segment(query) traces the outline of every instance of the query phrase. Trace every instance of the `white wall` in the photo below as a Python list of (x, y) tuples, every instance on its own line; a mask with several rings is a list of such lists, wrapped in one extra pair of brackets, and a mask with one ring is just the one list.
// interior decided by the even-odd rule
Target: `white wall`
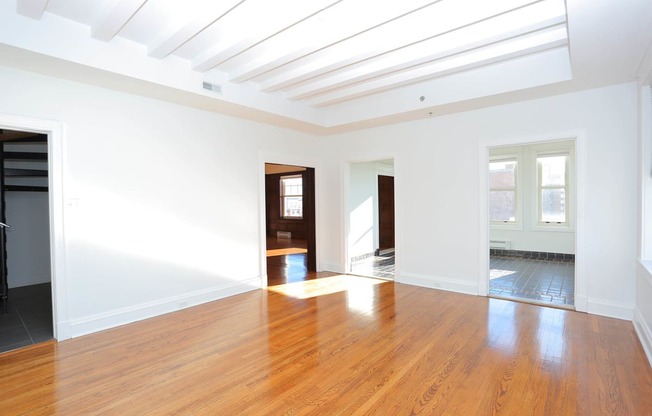
[(5, 196), (6, 206), (6, 216), (7, 222), (13, 228), (7, 229), (7, 250), (8, 282), (10, 288), (50, 282), (50, 250), (48, 192), (7, 192)]
[(636, 178), (637, 120), (636, 85), (624, 84), (610, 87), (512, 104), (361, 131), (325, 138), (321, 143), (326, 179), (324, 190), (330, 196), (325, 221), (331, 225), (326, 232), (323, 259), (326, 264), (343, 264), (341, 247), (345, 241), (338, 212), (341, 203), (336, 196), (341, 194), (341, 160), (371, 159), (378, 150), (394, 157), (396, 196), (398, 281), (473, 293), (479, 293), (478, 281), (481, 273), (479, 241), (481, 230), (479, 206), (480, 143), (537, 138), (537, 142), (560, 132), (583, 129), (587, 136), (586, 233), (586, 275), (588, 279), (588, 300), (592, 312), (631, 318), (635, 299), (636, 251)]
[(349, 231), (348, 241), (350, 258), (372, 253), (379, 248), (379, 234), (378, 175), (393, 176), (393, 161), (370, 161), (368, 162), (353, 162), (349, 164), (349, 197), (348, 201)]
[(315, 139), (304, 134), (127, 94), (0, 67), (0, 113), (62, 122), (64, 127), (63, 144), (63, 167), (66, 289), (68, 296), (68, 321), (60, 323), (74, 336), (261, 286), (259, 191), (262, 173), (261, 152), (272, 152), (303, 157), (314, 154)]
[(648, 85), (640, 88), (639, 93), (639, 158), (638, 205), (639, 209), (638, 216), (639, 245), (638, 250), (640, 262), (637, 269), (636, 294), (636, 308), (634, 316), (634, 324), (649, 361), (652, 366), (652, 88)]
[[(569, 206), (569, 227), (556, 227), (549, 231), (538, 225), (538, 211), (536, 203), (537, 184), (536, 157), (536, 149), (546, 148), (550, 146), (575, 147), (573, 142), (563, 142), (550, 144), (514, 146), (493, 148), (490, 152), (490, 156), (513, 155), (518, 155), (517, 176), (517, 217), (518, 225), (490, 225), (490, 239), (510, 241), (512, 250), (575, 254), (575, 208), (574, 175), (569, 175)], [(571, 163), (569, 171), (573, 172), (575, 163)]]
[(349, 189), (349, 211), (350, 231), (348, 239), (349, 249), (349, 257), (356, 257), (374, 252), (378, 238), (377, 191), (376, 167), (374, 162), (359, 162), (350, 164)]

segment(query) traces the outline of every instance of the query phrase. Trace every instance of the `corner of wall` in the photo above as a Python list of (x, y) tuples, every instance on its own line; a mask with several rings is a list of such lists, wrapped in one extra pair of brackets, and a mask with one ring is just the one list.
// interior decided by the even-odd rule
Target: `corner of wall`
[(637, 307), (634, 311), (634, 317), (633, 321), (634, 327), (651, 367), (652, 367), (652, 329), (648, 325), (639, 309)]

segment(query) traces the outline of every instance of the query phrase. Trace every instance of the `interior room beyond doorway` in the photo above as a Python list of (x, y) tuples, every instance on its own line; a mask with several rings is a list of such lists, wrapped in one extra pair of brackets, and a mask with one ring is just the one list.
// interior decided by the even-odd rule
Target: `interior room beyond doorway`
[(562, 141), (492, 148), (489, 153), (489, 245), (490, 249), (489, 296), (526, 301), (573, 309), (575, 300), (575, 225), (576, 221), (575, 140)]
[(394, 163), (393, 158), (375, 161), (353, 162), (349, 164), (348, 209), (349, 223), (349, 229), (347, 245), (349, 272), (358, 275), (388, 279), (394, 279), (395, 273), (395, 230)]
[(268, 280), (267, 285), (271, 286), (310, 279), (316, 271), (315, 200), (314, 169), (307, 167), (265, 163), (265, 207), (266, 241), (266, 263)]
[(48, 147), (48, 135), (24, 131), (0, 129), (0, 223), (0, 317), (0, 353), (52, 339), (54, 334), (53, 321), (52, 280), (50, 253), (50, 233)]

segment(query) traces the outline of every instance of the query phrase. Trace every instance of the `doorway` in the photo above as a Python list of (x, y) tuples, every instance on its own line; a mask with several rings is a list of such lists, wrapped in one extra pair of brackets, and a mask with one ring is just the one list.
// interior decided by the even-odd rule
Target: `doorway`
[(393, 159), (383, 159), (379, 160), (349, 163), (348, 188), (348, 202), (347, 271), (353, 274), (386, 279), (394, 279), (395, 273), (395, 212), (394, 163)]
[(575, 268), (577, 209), (576, 163), (575, 152), (576, 144), (574, 140), (568, 140), (493, 147), (489, 149), (488, 180), (489, 275), (488, 296), (570, 309), (574, 309), (576, 292)]
[(316, 221), (315, 198), (315, 173), (312, 167), (265, 163), (265, 222), (267, 285), (272, 286), (310, 279), (314, 277), (317, 271), (316, 256)]
[(0, 129), (0, 217), (0, 294), (2, 306), (2, 314), (0, 322), (0, 352), (7, 351), (45, 341), (54, 337), (50, 238), (48, 135), (16, 130)]

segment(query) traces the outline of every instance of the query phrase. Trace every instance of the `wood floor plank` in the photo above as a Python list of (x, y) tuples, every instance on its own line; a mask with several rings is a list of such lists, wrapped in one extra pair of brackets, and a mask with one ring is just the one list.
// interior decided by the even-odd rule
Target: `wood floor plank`
[(282, 284), (266, 290), (254, 291), (133, 324), (58, 343), (50, 342), (0, 355), (0, 414), (5, 415), (76, 415), (99, 414), (134, 415), (404, 415), (652, 415), (652, 372), (630, 322), (556, 309), (440, 291), (353, 276), (315, 274), (311, 280)]

